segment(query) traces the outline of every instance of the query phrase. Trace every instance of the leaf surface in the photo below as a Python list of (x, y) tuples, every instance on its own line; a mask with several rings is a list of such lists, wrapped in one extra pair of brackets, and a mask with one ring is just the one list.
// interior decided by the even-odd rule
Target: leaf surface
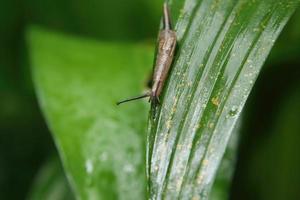
[(153, 56), (153, 48), (145, 45), (120, 44), (106, 43), (81, 39), (48, 32), (34, 28), (29, 33), (29, 42), (30, 46), (33, 76), (40, 105), (45, 115), (54, 138), (68, 178), (77, 199), (97, 200), (102, 199), (145, 199), (146, 193), (145, 156), (147, 115), (150, 106), (145, 102), (141, 101), (117, 107), (115, 103), (123, 98), (141, 93), (145, 85), (152, 66)]
[(193, 0), (180, 1), (180, 0), (170, 1), (172, 18), (175, 22), (175, 28), (178, 38), (178, 48), (171, 73), (163, 94), (161, 107), (152, 107), (152, 114), (148, 137), (148, 165), (149, 185), (152, 199), (208, 199), (213, 182), (219, 165), (234, 127), (263, 64), (280, 32), (297, 6), (299, 0), (203, 0), (199, 1)]

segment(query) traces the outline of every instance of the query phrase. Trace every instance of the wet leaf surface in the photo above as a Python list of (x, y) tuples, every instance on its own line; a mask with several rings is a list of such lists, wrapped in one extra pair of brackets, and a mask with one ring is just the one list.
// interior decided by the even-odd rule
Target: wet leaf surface
[(147, 117), (149, 106), (146, 102), (141, 101), (118, 107), (114, 104), (119, 100), (142, 92), (152, 67), (153, 55), (153, 48), (143, 45), (102, 43), (48, 32), (34, 28), (29, 33), (29, 43), (31, 51), (32, 71), (39, 102), (47, 120), (48, 125), (51, 130), (68, 178), (76, 197), (80, 199), (145, 199), (146, 193), (145, 154)]

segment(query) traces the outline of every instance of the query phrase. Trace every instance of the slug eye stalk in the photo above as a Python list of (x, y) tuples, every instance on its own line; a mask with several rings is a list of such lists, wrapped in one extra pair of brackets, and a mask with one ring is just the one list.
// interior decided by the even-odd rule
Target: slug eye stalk
[(146, 94), (139, 96), (128, 99), (126, 99), (116, 103), (118, 105), (128, 102), (133, 101), (140, 99), (142, 99), (150, 96), (149, 92), (148, 94), (147, 92)]
[(176, 31), (172, 30), (169, 9), (167, 3), (164, 3), (163, 8), (163, 29), (160, 31), (158, 41), (158, 51), (156, 57), (156, 61), (153, 75), (152, 80), (153, 84), (151, 89), (148, 93), (132, 98), (121, 101), (116, 104), (119, 105), (127, 102), (136, 100), (148, 97), (150, 97), (149, 102), (154, 103), (159, 103), (159, 97), (162, 91), (165, 82), (168, 76), (168, 73), (170, 69), (173, 59), (177, 41), (176, 36)]
[(164, 3), (163, 8), (163, 29), (166, 30), (171, 30), (172, 28), (170, 17), (169, 7), (168, 7), (167, 3)]

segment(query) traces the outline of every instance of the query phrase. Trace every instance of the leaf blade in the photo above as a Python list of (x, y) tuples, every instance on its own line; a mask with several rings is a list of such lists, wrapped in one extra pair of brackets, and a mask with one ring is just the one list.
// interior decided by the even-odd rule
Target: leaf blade
[(33, 29), (29, 34), (29, 39), (32, 58), (32, 66), (33, 76), (40, 105), (53, 135), (69, 181), (77, 199), (140, 199), (146, 197), (146, 185), (144, 169), (145, 131), (147, 116), (147, 102), (139, 102), (118, 107), (115, 104), (119, 99), (140, 93), (145, 82), (152, 63), (152, 48), (143, 45), (106, 43), (87, 40), (45, 31), (38, 29)]
[(193, 198), (207, 199), (218, 166), (223, 155), (229, 138), (259, 72), (270, 50), (283, 27), (297, 6), (298, 1), (290, 1), (286, 0), (278, 1), (248, 1), (242, 0), (236, 1), (230, 0), (224, 1), (205, 0), (201, 1), (186, 1), (183, 5), (178, 1), (171, 2), (171, 6), (182, 6), (181, 13), (176, 25), (179, 42), (179, 50), (173, 65), (172, 71), (166, 87), (162, 105), (159, 112), (154, 114), (154, 120), (150, 121), (150, 132), (148, 138), (148, 157), (150, 181), (150, 191), (153, 199), (189, 199)]

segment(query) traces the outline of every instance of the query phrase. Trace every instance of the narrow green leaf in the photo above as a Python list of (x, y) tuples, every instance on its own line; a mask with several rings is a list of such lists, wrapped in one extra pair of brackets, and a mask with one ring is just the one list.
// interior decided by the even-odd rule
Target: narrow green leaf
[(211, 200), (225, 200), (229, 198), (230, 187), (234, 172), (236, 163), (237, 153), (240, 134), (241, 124), (242, 126), (242, 117), (240, 117), (241, 119), (238, 120), (231, 134), (226, 150), (219, 167), (216, 176), (215, 181), (213, 185), (210, 197)]
[(276, 43), (269, 56), (266, 64), (270, 66), (278, 65), (287, 62), (297, 62), (299, 53), (300, 51), (300, 22), (299, 24), (300, 16), (300, 11), (299, 7), (298, 7), (284, 29), (284, 30), (276, 42)]
[(64, 36), (35, 29), (29, 33), (29, 40), (32, 63), (33, 76), (40, 104), (52, 133), (70, 183), (78, 199), (98, 200), (103, 199), (146, 199), (145, 156), (147, 115), (149, 107), (147, 103), (141, 101), (118, 107), (114, 104), (120, 99), (139, 94), (147, 81), (153, 59), (153, 49), (144, 45), (120, 44), (103, 43)]
[(198, 0), (200, 1), (190, 0), (183, 1), (175, 0), (170, 2), (172, 13), (178, 38), (179, 46), (171, 74), (165, 89), (161, 106), (157, 109), (152, 109), (153, 116), (150, 121), (148, 141), (148, 167), (150, 194), (152, 199), (208, 199), (215, 175), (225, 150), (233, 129), (262, 66), (270, 50), (283, 27), (297, 6), (299, 0)]

